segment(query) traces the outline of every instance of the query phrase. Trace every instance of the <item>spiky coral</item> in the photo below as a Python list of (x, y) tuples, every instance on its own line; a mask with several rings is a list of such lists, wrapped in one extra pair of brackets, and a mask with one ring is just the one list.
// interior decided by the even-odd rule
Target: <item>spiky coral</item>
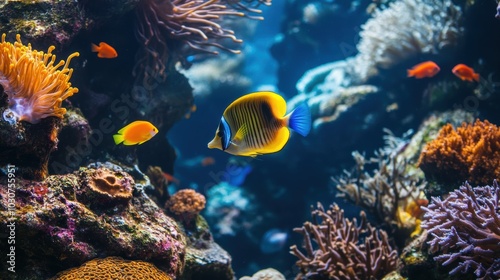
[(492, 186), (477, 187), (473, 188), (467, 183), (451, 193), (446, 199), (442, 200), (438, 197), (433, 197), (431, 202), (427, 208), (423, 207), (425, 212), (422, 227), (428, 230), (430, 239), (429, 241), (431, 253), (440, 253), (433, 259), (445, 266), (453, 266), (449, 274), (468, 273), (473, 272), (478, 279), (488, 280), (500, 278), (500, 217), (499, 210), (500, 188), (495, 180)]
[(70, 79), (73, 71), (68, 66), (72, 58), (78, 56), (78, 52), (71, 54), (65, 63), (62, 59), (59, 63), (55, 64), (56, 56), (51, 53), (56, 48), (52, 45), (45, 54), (43, 51), (32, 50), (31, 45), (23, 45), (18, 33), (14, 44), (5, 41), (6, 34), (3, 34), (0, 46), (0, 83), (8, 97), (9, 101), (9, 108), (5, 110), (3, 115), (4, 119), (10, 122), (23, 120), (34, 124), (47, 117), (54, 116), (61, 118), (65, 113), (67, 109), (61, 108), (62, 101), (76, 93), (79, 89), (71, 87)]
[[(300, 228), (295, 228), (294, 231), (304, 235), (304, 245), (307, 255), (303, 254), (295, 245), (290, 248), (292, 254), (300, 259), (295, 263), (301, 271), (295, 279), (350, 279), (354, 280), (363, 279), (379, 279), (396, 269), (398, 260), (397, 252), (391, 248), (386, 231), (377, 230), (367, 223), (365, 214), (361, 211), (361, 220), (359, 226), (356, 219), (351, 220), (344, 218), (344, 212), (336, 204), (332, 204), (326, 211), (319, 202), (317, 209), (312, 211), (312, 222), (307, 222)], [(313, 240), (317, 244), (317, 248), (313, 248)]]
[[(196, 51), (216, 54), (218, 53), (209, 47), (214, 47), (239, 54), (239, 50), (234, 50), (224, 46), (216, 41), (223, 39), (229, 39), (237, 44), (243, 42), (235, 36), (233, 31), (224, 28), (220, 23), (223, 18), (229, 16), (249, 17), (255, 19), (263, 19), (259, 17), (248, 16), (245, 12), (254, 13), (260, 13), (260, 10), (247, 7), (239, 1), (225, 0), (196, 0), (192, 1), (182, 0), (141, 0), (137, 10), (138, 21), (137, 36), (139, 40), (143, 45), (143, 51), (141, 57), (137, 63), (135, 73), (164, 80), (166, 75), (166, 67), (171, 51), (172, 43), (168, 43), (169, 38), (185, 44)], [(254, 2), (270, 5), (271, 0), (250, 0)]]
[(451, 124), (447, 124), (441, 129), (437, 138), (427, 144), (420, 156), (418, 165), (424, 172), (427, 177), (443, 184), (462, 182), (466, 180), (473, 184), (487, 184), (490, 179), (499, 179), (500, 169), (500, 128), (486, 120), (484, 121), (476, 120), (475, 124), (468, 124), (464, 123), (455, 130)]

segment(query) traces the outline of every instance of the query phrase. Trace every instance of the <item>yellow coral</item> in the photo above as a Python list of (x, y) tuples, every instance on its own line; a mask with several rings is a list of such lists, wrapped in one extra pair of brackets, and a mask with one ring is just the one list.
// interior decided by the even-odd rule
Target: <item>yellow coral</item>
[(453, 183), (462, 182), (466, 180), (473, 184), (486, 184), (494, 179), (499, 179), (500, 169), (500, 127), (485, 121), (476, 120), (474, 124), (464, 124), (455, 130), (450, 123), (441, 129), (436, 139), (428, 143), (421, 154), (418, 164), (428, 178), (431, 178), (441, 183)]
[(9, 121), (14, 120), (18, 121), (23, 120), (32, 123), (37, 123), (43, 118), (54, 116), (61, 118), (66, 113), (66, 109), (61, 107), (62, 101), (78, 92), (77, 88), (71, 87), (70, 80), (73, 70), (67, 67), (73, 57), (79, 56), (78, 52), (73, 53), (68, 57), (67, 61), (62, 60), (55, 65), (56, 56), (51, 53), (55, 49), (54, 45), (49, 47), (46, 54), (42, 51), (32, 50), (31, 44), (23, 45), (18, 33), (14, 44), (5, 41), (6, 34), (2, 34), (2, 39), (0, 43), (0, 84), (3, 88), (9, 99), (9, 108), (3, 114), (5, 120)]
[(160, 270), (150, 263), (142, 261), (131, 261), (116, 257), (109, 257), (102, 259), (94, 259), (87, 262), (80, 267), (74, 268), (61, 272), (50, 280), (73, 280), (80, 279), (99, 280), (124, 279), (147, 280), (173, 280), (166, 273)]

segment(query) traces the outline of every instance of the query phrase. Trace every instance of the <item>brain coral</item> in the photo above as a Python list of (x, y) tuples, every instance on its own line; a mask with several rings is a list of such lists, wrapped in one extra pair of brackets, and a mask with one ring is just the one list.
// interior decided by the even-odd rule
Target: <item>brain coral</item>
[(114, 279), (124, 279), (145, 280), (149, 279), (154, 280), (173, 280), (167, 274), (157, 268), (151, 263), (140, 261), (131, 261), (116, 257), (109, 257), (102, 259), (94, 259), (87, 262), (81, 266), (64, 271), (55, 276), (50, 280), (68, 280), (87, 279), (91, 280), (93, 279), (97, 280)]
[(165, 207), (172, 213), (183, 221), (188, 222), (192, 220), (195, 216), (205, 208), (206, 201), (204, 196), (198, 193), (192, 189), (184, 189), (177, 192), (166, 202)]
[(468, 124), (464, 123), (455, 130), (450, 123), (444, 126), (440, 131), (436, 139), (428, 143), (422, 152), (419, 159), (418, 165), (424, 172), (428, 179), (432, 179), (440, 183), (445, 184), (461, 183), (466, 180), (473, 184), (479, 184), (484, 185), (494, 179), (498, 179), (500, 172), (500, 128), (486, 120), (484, 121), (476, 120), (475, 124)]

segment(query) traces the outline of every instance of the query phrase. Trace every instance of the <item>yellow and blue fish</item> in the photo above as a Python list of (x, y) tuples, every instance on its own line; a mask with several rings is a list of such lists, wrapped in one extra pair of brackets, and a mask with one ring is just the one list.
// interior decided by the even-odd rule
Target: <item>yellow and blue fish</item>
[(135, 121), (120, 129), (117, 134), (113, 135), (114, 141), (116, 145), (122, 143), (125, 145), (132, 145), (141, 144), (149, 140), (153, 137), (158, 133), (158, 129), (154, 125), (147, 121)]
[(250, 156), (254, 157), (258, 155), (278, 152), (284, 147), (290, 136), (290, 132), (289, 128), (306, 137), (310, 131), (311, 125), (311, 117), (309, 109), (305, 102), (295, 108), (291, 113), (286, 114), (286, 101), (279, 95), (272, 92), (255, 92), (241, 97), (236, 100), (227, 107), (222, 116), (214, 139), (208, 143), (208, 148), (212, 149), (215, 148), (234, 155), (246, 156)]

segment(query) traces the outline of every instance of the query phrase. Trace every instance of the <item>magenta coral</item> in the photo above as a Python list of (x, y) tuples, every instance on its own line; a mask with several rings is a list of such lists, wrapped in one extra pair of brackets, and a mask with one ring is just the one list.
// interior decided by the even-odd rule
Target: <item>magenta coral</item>
[(433, 259), (445, 266), (451, 265), (452, 269), (449, 274), (454, 275), (460, 272), (464, 273), (473, 272), (478, 279), (499, 279), (500, 275), (500, 216), (499, 210), (500, 188), (495, 180), (492, 186), (477, 187), (473, 188), (467, 183), (449, 194), (447, 198), (443, 200), (438, 197), (434, 197), (428, 207), (423, 207), (425, 212), (422, 227), (428, 230), (429, 236), (430, 251), (439, 254)]
[[(304, 239), (303, 245), (306, 250), (306, 256), (295, 245), (290, 248), (292, 254), (300, 259), (295, 263), (301, 271), (295, 279), (344, 279), (349, 280), (380, 279), (397, 268), (398, 258), (397, 252), (391, 248), (386, 231), (377, 230), (367, 223), (365, 213), (361, 211), (361, 220), (358, 226), (356, 219), (350, 220), (344, 217), (344, 211), (334, 204), (326, 211), (319, 202), (317, 209), (312, 211), (312, 222), (307, 222), (300, 228), (295, 228), (294, 231), (303, 235)], [(313, 246), (314, 242), (318, 246)]]

